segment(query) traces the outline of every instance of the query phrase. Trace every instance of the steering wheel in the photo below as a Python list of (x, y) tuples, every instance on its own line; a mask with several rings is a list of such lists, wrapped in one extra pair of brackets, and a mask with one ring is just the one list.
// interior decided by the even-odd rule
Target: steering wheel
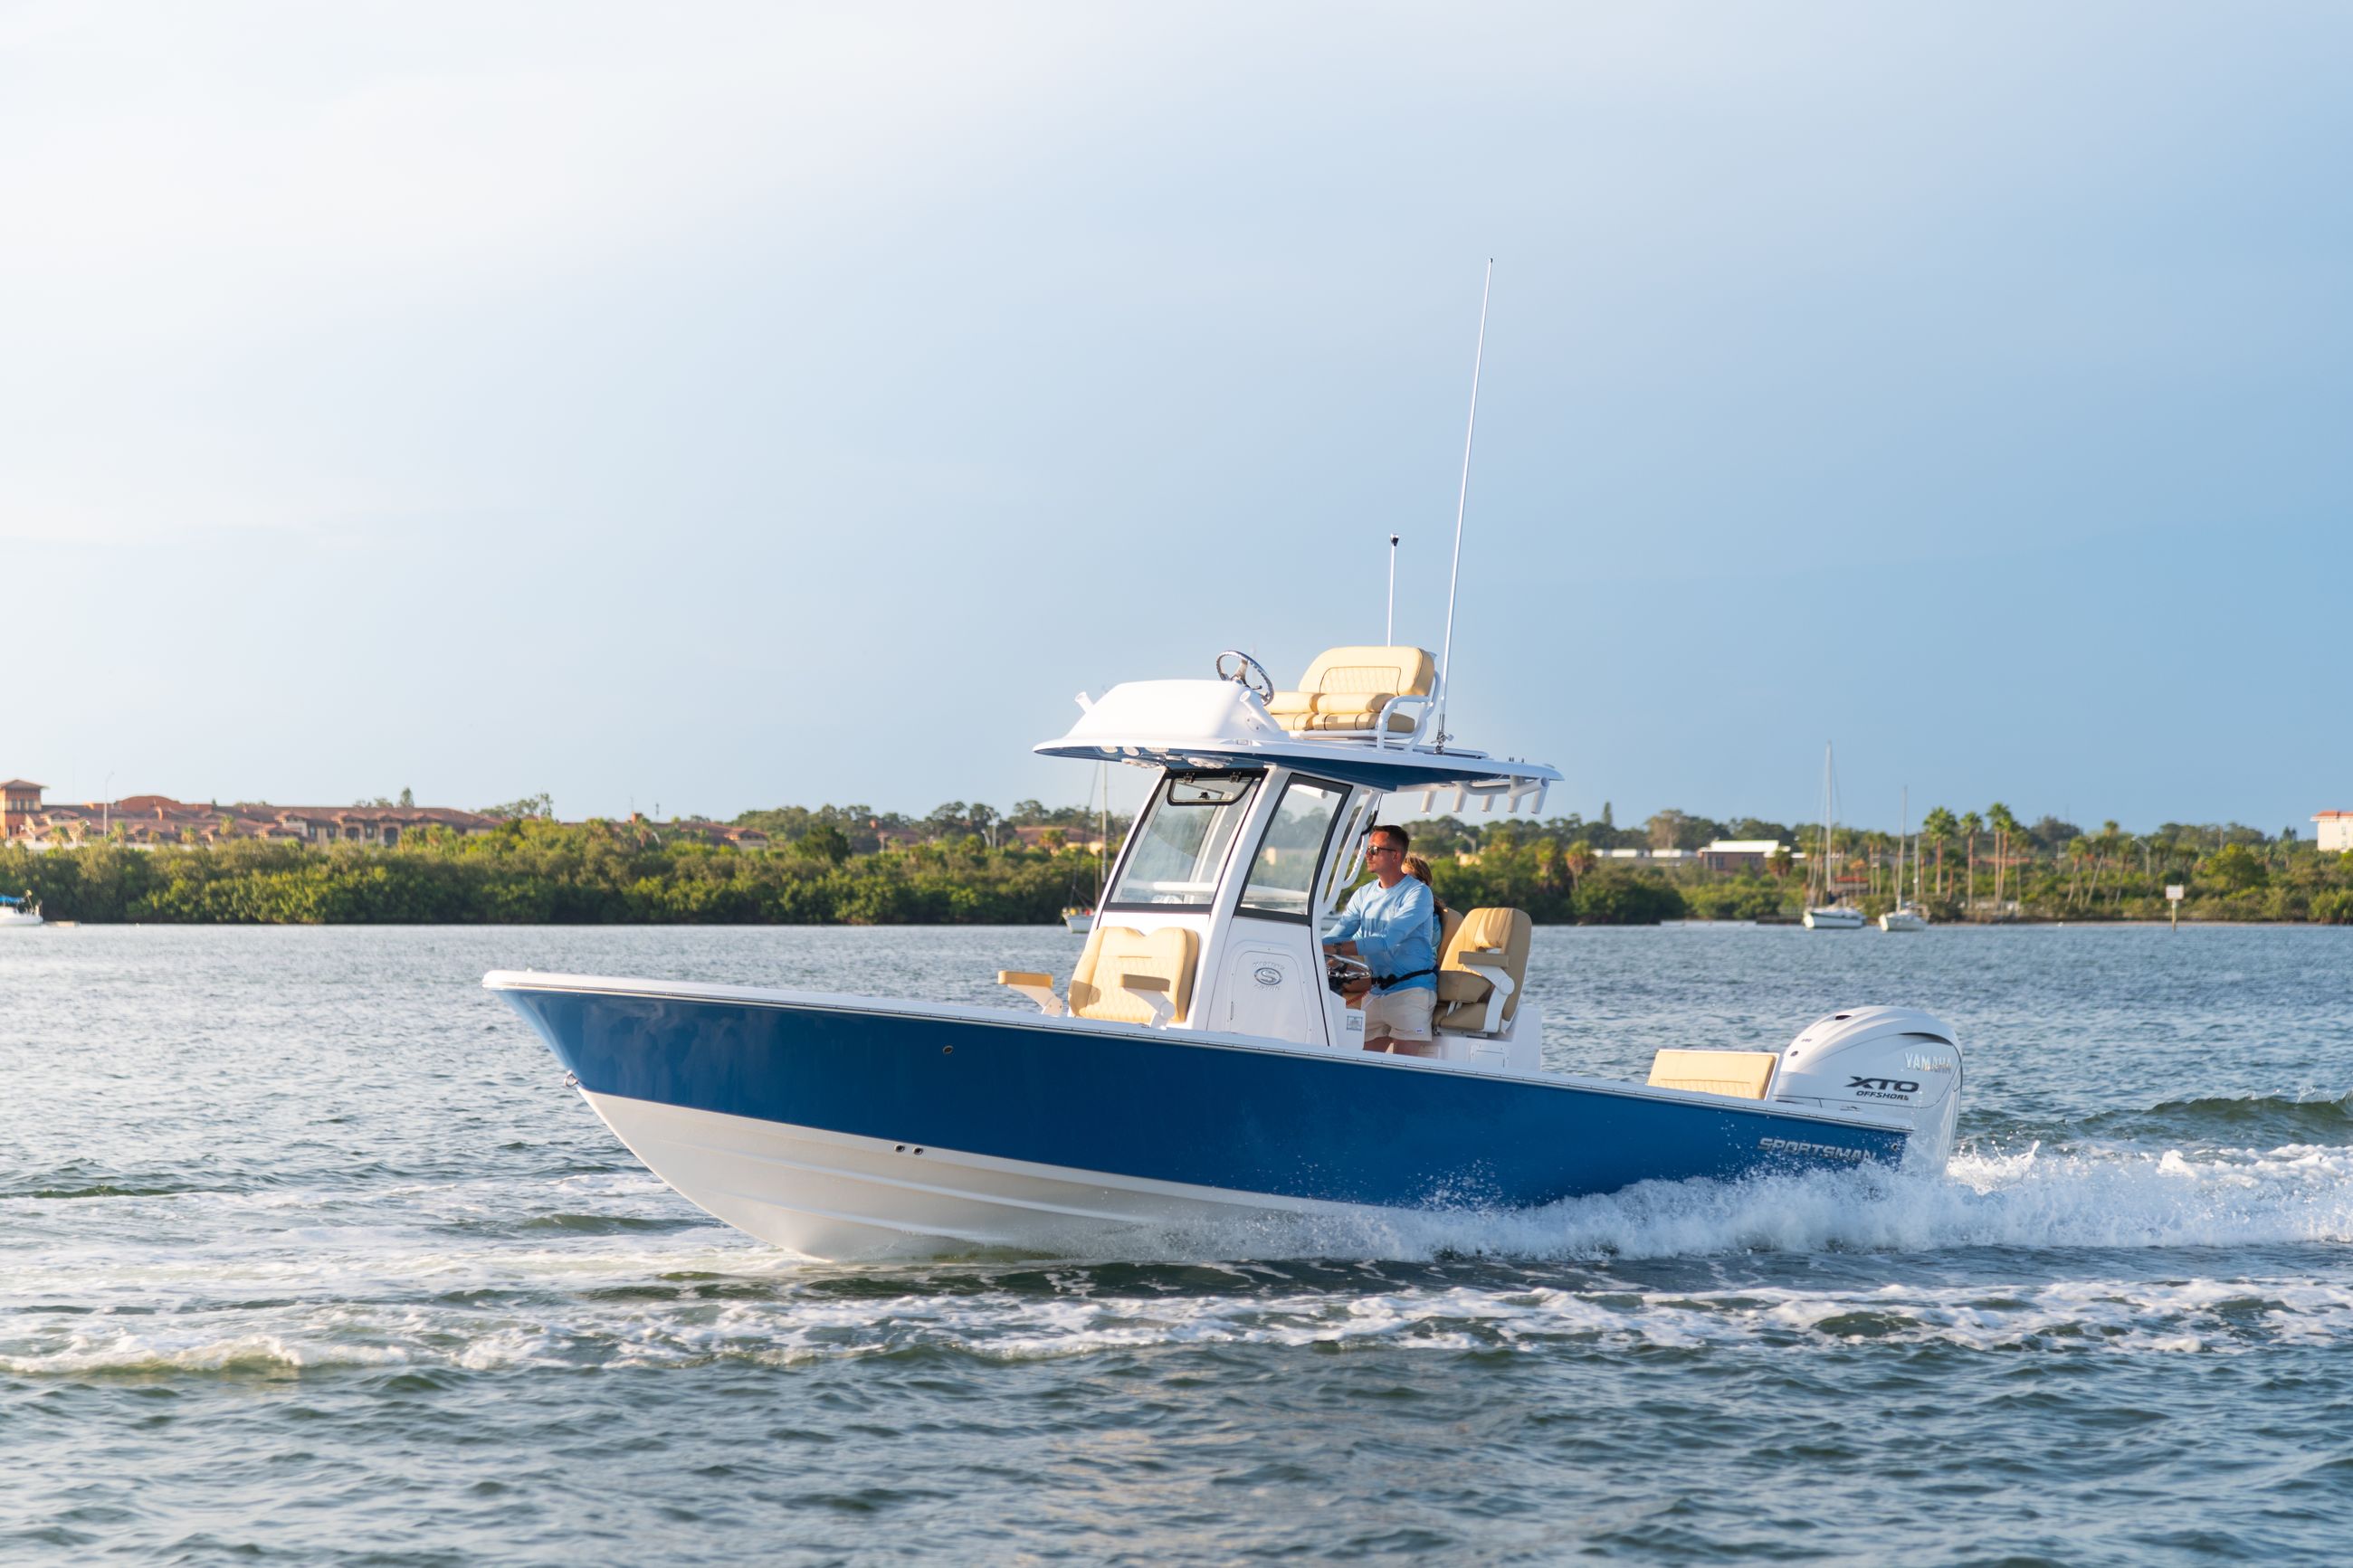
[[(1275, 689), (1271, 678), (1262, 665), (1251, 656), (1241, 651), (1229, 649), (1220, 653), (1217, 658), (1215, 668), (1219, 678), (1233, 680), (1259, 696), (1262, 702), (1272, 702)], [(1226, 666), (1229, 659), (1240, 661), (1230, 672)], [(1255, 684), (1248, 678), (1254, 672), (1257, 678)]]

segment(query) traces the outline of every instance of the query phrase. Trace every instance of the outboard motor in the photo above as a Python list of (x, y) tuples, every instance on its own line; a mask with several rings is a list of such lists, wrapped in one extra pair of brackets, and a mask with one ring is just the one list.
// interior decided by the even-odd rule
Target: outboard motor
[(1783, 1049), (1771, 1088), (1773, 1100), (1849, 1115), (1861, 1110), (1910, 1111), (1913, 1127), (1906, 1163), (1941, 1173), (1952, 1149), (1963, 1069), (1954, 1029), (1930, 1014), (1915, 1008), (1873, 1006), (1841, 1011), (1816, 1021)]

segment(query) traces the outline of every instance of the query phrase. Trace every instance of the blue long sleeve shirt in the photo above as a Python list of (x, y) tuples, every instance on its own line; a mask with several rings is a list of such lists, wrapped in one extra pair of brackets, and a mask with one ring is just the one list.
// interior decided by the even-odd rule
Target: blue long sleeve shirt
[[(1435, 968), (1436, 957), (1433, 943), (1434, 905), (1430, 890), (1414, 877), (1405, 876), (1392, 888), (1383, 889), (1376, 879), (1358, 889), (1324, 938), (1331, 942), (1355, 941), (1360, 955), (1377, 974), (1399, 975)], [(1376, 987), (1377, 994), (1419, 988), (1436, 989), (1435, 975), (1423, 973), (1393, 987)]]

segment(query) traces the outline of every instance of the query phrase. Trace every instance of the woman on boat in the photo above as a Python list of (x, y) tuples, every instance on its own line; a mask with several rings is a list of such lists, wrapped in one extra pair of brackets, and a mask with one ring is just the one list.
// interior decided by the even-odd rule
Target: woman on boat
[(1430, 865), (1426, 858), (1419, 854), (1408, 854), (1404, 858), (1404, 868), (1407, 873), (1430, 890), (1431, 901), (1431, 922), (1433, 952), (1442, 956), (1444, 921), (1448, 910), (1436, 891)]

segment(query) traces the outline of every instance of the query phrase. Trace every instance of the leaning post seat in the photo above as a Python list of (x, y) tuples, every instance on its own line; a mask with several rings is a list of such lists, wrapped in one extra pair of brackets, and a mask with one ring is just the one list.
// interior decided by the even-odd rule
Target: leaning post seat
[(1437, 976), (1439, 1008), (1433, 1026), (1451, 1032), (1493, 1035), (1501, 1032), (1515, 1016), (1532, 942), (1532, 921), (1524, 910), (1487, 906), (1470, 910), (1452, 930), (1444, 945)]
[[(1198, 954), (1197, 933), (1185, 927), (1165, 927), (1147, 934), (1127, 926), (1098, 926), (1092, 933), (1072, 976), (1069, 991), (1070, 1011), (1077, 1016), (1099, 1020), (1150, 1024), (1180, 1023), (1187, 1017)], [(1131, 979), (1160, 983), (1130, 990)]]
[(1411, 733), (1420, 723), (1414, 712), (1398, 710), (1423, 709), (1436, 684), (1436, 665), (1430, 653), (1416, 647), (1351, 646), (1329, 649), (1310, 664), (1296, 690), (1277, 691), (1267, 708), (1270, 715), (1292, 731), (1373, 731), (1387, 710), (1386, 729), (1391, 733)]

